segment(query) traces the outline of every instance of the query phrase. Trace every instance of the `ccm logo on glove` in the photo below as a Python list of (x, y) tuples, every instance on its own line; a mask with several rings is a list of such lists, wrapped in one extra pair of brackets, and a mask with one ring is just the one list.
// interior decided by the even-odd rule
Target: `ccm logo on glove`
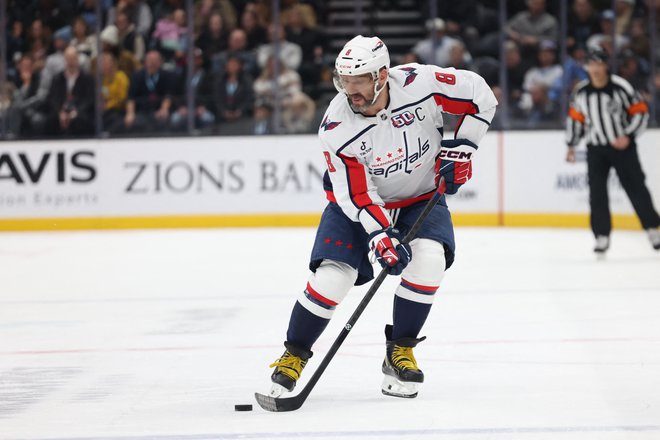
[(469, 181), (472, 176), (472, 157), (478, 146), (467, 139), (441, 140), (441, 149), (436, 158), (435, 169), (436, 186), (438, 186), (441, 192), (447, 194), (455, 194), (462, 185)]

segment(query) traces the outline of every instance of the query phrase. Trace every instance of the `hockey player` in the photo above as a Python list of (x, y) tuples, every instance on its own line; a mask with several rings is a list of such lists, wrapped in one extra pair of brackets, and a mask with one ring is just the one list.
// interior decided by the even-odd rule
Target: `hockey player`
[[(286, 391), (292, 391), (312, 353), (311, 348), (326, 327), (336, 307), (344, 298), (352, 286), (364, 284), (373, 278), (373, 269), (369, 259), (369, 251), (373, 252), (378, 262), (392, 275), (402, 275), (394, 296), (393, 324), (385, 326), (386, 352), (382, 367), (384, 375), (382, 393), (400, 397), (415, 397), (424, 377), (413, 354), (413, 348), (426, 338), (418, 338), (445, 272), (454, 260), (454, 237), (451, 217), (443, 196), (409, 245), (400, 243), (401, 238), (411, 226), (439, 185), (446, 194), (453, 194), (470, 179), (472, 172), (471, 160), (494, 115), (497, 102), (492, 92), (483, 79), (475, 73), (430, 65), (408, 64), (390, 69), (390, 60), (387, 48), (379, 38), (359, 35), (345, 45), (336, 59), (334, 79), (338, 94), (329, 105), (318, 132), (328, 170), (324, 177), (324, 185), (329, 202), (322, 216), (311, 255), (309, 281), (293, 307), (287, 331), (284, 354), (273, 363), (271, 396), (277, 397)], [(442, 112), (461, 115), (452, 140), (444, 140)]]

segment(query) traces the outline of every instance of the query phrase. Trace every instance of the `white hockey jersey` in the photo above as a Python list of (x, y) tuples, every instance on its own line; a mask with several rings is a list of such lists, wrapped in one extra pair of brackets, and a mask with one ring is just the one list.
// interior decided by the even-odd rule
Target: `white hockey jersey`
[(365, 116), (352, 110), (345, 95), (341, 92), (331, 101), (319, 129), (319, 136), (328, 168), (325, 181), (325, 187), (328, 199), (337, 203), (351, 220), (360, 222), (368, 233), (390, 226), (392, 222), (388, 210), (400, 208), (431, 198), (435, 189), (434, 165), (443, 135), (443, 112), (462, 115), (455, 131), (455, 138), (465, 138), (478, 145), (487, 130), (494, 115), (497, 102), (493, 93), (482, 77), (472, 72), (421, 64), (407, 64), (391, 68), (389, 72), (389, 100), (386, 107), (375, 116)]

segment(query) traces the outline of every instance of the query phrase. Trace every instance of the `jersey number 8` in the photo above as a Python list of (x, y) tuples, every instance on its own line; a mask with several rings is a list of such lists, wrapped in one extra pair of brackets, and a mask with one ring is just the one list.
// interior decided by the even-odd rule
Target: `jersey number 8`
[(435, 76), (437, 81), (451, 85), (457, 84), (456, 83), (456, 79), (455, 75), (447, 73), (445, 73), (435, 72)]

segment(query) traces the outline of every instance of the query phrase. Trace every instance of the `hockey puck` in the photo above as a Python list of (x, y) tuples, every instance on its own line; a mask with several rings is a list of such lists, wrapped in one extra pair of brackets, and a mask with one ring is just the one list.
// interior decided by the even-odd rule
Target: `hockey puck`
[(250, 404), (238, 404), (236, 405), (235, 406), (235, 411), (251, 411), (253, 410), (253, 406)]

